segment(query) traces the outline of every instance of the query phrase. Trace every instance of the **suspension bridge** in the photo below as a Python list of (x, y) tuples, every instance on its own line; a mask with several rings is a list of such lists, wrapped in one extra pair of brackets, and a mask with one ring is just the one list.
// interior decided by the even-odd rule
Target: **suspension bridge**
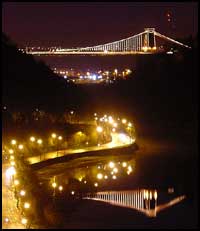
[(185, 195), (179, 196), (165, 203), (158, 205), (157, 200), (158, 202), (158, 194), (157, 190), (137, 189), (137, 190), (115, 191), (109, 191), (92, 193), (88, 193), (81, 199), (94, 200), (111, 204), (111, 205), (123, 207), (136, 210), (137, 211), (149, 217), (156, 217), (158, 212), (159, 212), (180, 202), (186, 198), (186, 196)]
[(151, 54), (155, 53), (160, 52), (160, 51), (156, 45), (156, 37), (166, 40), (170, 42), (186, 48), (191, 48), (191, 47), (173, 39), (161, 34), (156, 31), (155, 32), (155, 28), (145, 28), (143, 32), (121, 40), (108, 43), (100, 45), (97, 45), (88, 47), (78, 48), (66, 49), (58, 48), (54, 49), (36, 50), (35, 49), (26, 47), (25, 51), (27, 54), (38, 55), (122, 55), (143, 54)]

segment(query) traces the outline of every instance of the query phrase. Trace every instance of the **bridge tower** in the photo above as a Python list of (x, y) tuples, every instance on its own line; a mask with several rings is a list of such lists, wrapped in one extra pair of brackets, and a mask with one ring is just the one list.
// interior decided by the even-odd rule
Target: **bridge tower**
[(155, 49), (156, 49), (156, 45), (155, 34), (155, 28), (146, 28), (144, 29), (145, 31), (144, 38), (144, 42), (143, 46), (144, 45), (143, 47), (148, 50)]

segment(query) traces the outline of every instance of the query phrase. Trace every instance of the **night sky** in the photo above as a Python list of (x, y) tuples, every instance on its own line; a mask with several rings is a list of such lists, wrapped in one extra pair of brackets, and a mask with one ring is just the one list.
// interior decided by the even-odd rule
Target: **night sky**
[(74, 47), (95, 45), (118, 40), (142, 32), (145, 27), (155, 27), (157, 31), (172, 38), (185, 37), (191, 35), (195, 36), (197, 34), (198, 22), (198, 4), (194, 2), (192, 3), (187, 2), (177, 3), (130, 3), (68, 3), (18, 3), (3, 3), (3, 14), (2, 27), (4, 32), (19, 45), (38, 46), (63, 46), (69, 48)]

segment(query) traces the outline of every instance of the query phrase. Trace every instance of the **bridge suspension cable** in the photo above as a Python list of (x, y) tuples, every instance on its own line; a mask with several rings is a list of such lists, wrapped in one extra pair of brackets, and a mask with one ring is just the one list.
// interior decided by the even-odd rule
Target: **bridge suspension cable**
[(182, 43), (179, 42), (175, 40), (161, 34), (155, 31), (155, 35), (161, 38), (168, 40), (181, 46), (183, 46), (187, 48), (190, 48), (191, 50), (191, 47)]

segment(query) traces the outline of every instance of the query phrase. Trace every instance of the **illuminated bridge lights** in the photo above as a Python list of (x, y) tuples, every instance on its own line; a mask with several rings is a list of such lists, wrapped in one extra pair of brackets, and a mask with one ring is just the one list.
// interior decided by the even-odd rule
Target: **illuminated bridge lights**
[(91, 54), (102, 55), (121, 55), (125, 54), (128, 55), (135, 54), (148, 53), (152, 54), (156, 52), (158, 50), (156, 46), (156, 36), (163, 39), (184, 47), (188, 48), (192, 48), (191, 47), (161, 34), (156, 31), (155, 32), (155, 28), (145, 28), (143, 32), (121, 40), (100, 45), (93, 46), (81, 48), (69, 49), (54, 48), (54, 49), (47, 48), (46, 50), (37, 49), (27, 48), (25, 49), (26, 53), (36, 55), (68, 55), (83, 54), (87, 55)]

